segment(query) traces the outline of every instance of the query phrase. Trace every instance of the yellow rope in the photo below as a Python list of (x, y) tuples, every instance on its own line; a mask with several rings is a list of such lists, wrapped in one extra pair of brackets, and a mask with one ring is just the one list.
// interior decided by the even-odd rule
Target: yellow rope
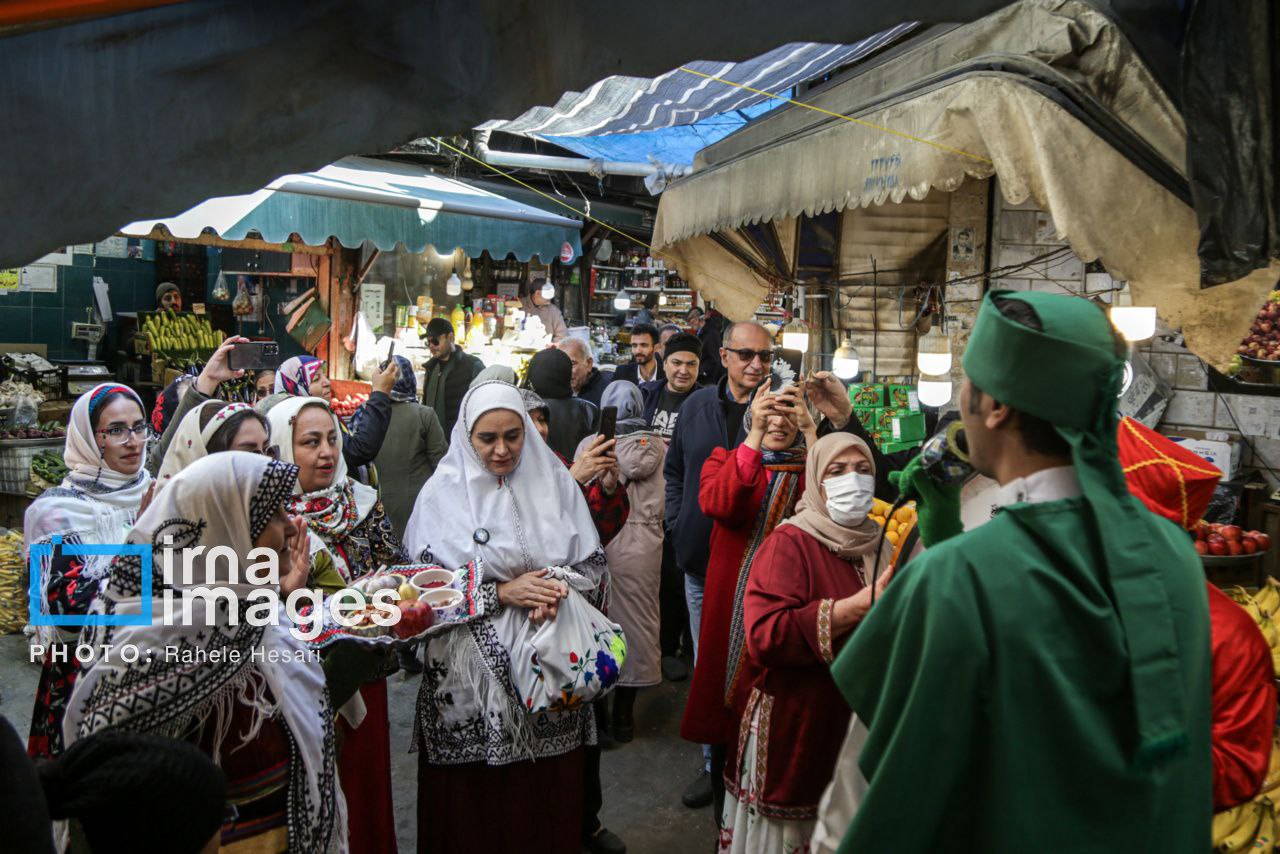
[(887, 127), (839, 113), (808, 103), (772, 93), (681, 66), (678, 70), (790, 104), (867, 127), (912, 141), (931, 146), (939, 149), (981, 162), (994, 165), (991, 159)]

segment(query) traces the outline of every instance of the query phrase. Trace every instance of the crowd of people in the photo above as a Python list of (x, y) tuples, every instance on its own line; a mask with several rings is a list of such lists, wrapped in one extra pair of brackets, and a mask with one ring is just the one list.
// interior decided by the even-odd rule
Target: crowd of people
[[(69, 419), (66, 480), (33, 503), (23, 528), (28, 547), (53, 546), (39, 567), (43, 610), (54, 615), (158, 616), (74, 629), (42, 628), (47, 649), (74, 643), (219, 652), (200, 660), (45, 657), (29, 737), (31, 822), (60, 819), (76, 850), (106, 850), (104, 816), (139, 786), (185, 795), (190, 823), (118, 828), (138, 851), (396, 851), (390, 751), (418, 754), (418, 851), (625, 852), (625, 843), (602, 825), (601, 744), (633, 741), (639, 690), (693, 674), (680, 727), (696, 769), (681, 799), (690, 808), (712, 807), (706, 835), (689, 849), (737, 852), (982, 850), (1207, 850), (1211, 811), (1253, 796), (1267, 770), (1276, 694), (1270, 677), (1244, 680), (1220, 697), (1203, 573), (1186, 532), (1130, 494), (1118, 454), (1116, 402), (1124, 358), (1104, 313), (1085, 300), (1034, 293), (988, 295), (965, 355), (960, 413), (975, 470), (999, 482), (999, 511), (977, 530), (961, 530), (958, 486), (933, 479), (918, 456), (896, 472), (858, 423), (843, 383), (824, 371), (782, 382), (772, 335), (760, 325), (691, 311), (690, 331), (639, 323), (632, 331), (633, 362), (611, 374), (598, 368), (586, 343), (567, 336), (530, 359), (525, 378), (464, 353), (448, 320), (431, 320), (422, 391), (409, 361), (393, 356), (376, 375), (369, 401), (348, 424), (331, 410), (324, 365), (310, 356), (290, 359), (259, 381), (257, 406), (218, 400), (233, 338), (181, 390), (169, 389), (151, 422), (132, 388), (106, 383), (77, 398)], [(162, 624), (160, 602), (192, 591), (145, 573), (138, 554), (66, 556), (57, 544), (132, 544), (160, 552), (165, 541), (195, 552), (196, 576), (248, 594), (254, 587), (208, 555), (218, 545), (242, 556), (259, 547), (279, 556), (281, 593), (307, 589), (331, 596), (385, 566), (419, 563), (449, 568), (462, 601), (420, 645), (390, 654), (338, 642), (316, 660), (285, 627), (239, 624), (220, 611), (197, 625)], [(622, 627), (628, 649), (612, 690), (601, 699), (529, 712), (511, 688), (522, 634), (548, 624), (578, 595)], [(398, 670), (421, 674), (411, 744), (391, 745), (386, 678)], [(895, 551), (871, 516), (873, 500), (916, 500), (920, 541)], [(1235, 661), (1258, 650), (1243, 643), (1220, 652)], [(601, 408), (617, 415), (611, 432), (601, 434)], [(1211, 795), (1228, 774), (1230, 796)]]

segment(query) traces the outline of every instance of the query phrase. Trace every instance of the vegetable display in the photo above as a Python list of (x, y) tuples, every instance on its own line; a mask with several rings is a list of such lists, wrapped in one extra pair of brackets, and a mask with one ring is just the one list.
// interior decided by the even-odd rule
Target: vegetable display
[(1259, 311), (1250, 330), (1250, 334), (1244, 338), (1237, 350), (1238, 355), (1250, 359), (1266, 361), (1280, 361), (1280, 290), (1270, 292), (1268, 300)]
[(50, 484), (55, 485), (60, 484), (69, 471), (63, 459), (62, 452), (55, 450), (48, 450), (36, 455), (32, 460), (31, 471), (33, 475)]
[(153, 351), (167, 359), (171, 359), (199, 355), (205, 358), (223, 342), (225, 334), (212, 328), (207, 318), (190, 314), (178, 314), (167, 308), (146, 316), (142, 323), (142, 329), (149, 336)]
[(22, 440), (60, 438), (65, 437), (66, 433), (64, 425), (56, 421), (50, 421), (24, 428), (6, 429), (0, 432), (0, 440)]

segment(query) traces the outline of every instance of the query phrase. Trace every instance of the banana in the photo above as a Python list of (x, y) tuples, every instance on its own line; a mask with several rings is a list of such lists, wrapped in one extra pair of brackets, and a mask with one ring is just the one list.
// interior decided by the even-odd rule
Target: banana
[(1276, 613), (1277, 605), (1280, 605), (1280, 594), (1274, 586), (1270, 584), (1265, 584), (1253, 597), (1257, 603), (1261, 611), (1269, 616)]
[(1212, 841), (1215, 849), (1223, 847), (1227, 838), (1235, 831), (1237, 827), (1244, 823), (1245, 809), (1249, 804), (1243, 804), (1215, 814), (1212, 823)]
[(1239, 821), (1223, 839), (1219, 847), (1222, 852), (1241, 852), (1249, 850), (1253, 847), (1261, 829), (1266, 809), (1262, 804), (1255, 801), (1240, 806), (1241, 816)]

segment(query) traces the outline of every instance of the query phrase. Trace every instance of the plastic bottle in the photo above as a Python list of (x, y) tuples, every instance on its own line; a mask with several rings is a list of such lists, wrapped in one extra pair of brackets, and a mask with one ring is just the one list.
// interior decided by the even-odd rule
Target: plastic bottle
[(455, 331), (455, 335), (464, 335), (466, 328), (466, 314), (461, 304), (456, 304), (450, 316), (450, 321)]

